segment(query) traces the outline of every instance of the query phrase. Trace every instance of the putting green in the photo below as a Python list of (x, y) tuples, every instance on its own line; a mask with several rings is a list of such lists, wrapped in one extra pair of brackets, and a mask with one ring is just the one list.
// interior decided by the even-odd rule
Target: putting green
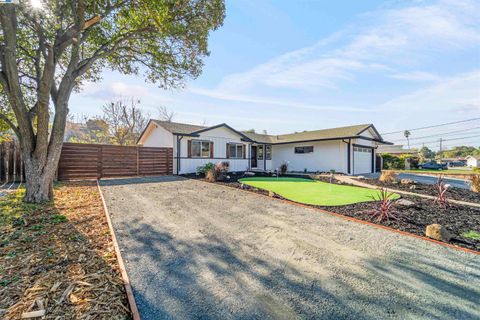
[[(373, 201), (372, 196), (378, 197), (380, 191), (378, 190), (364, 188), (360, 187), (332, 184), (324, 182), (301, 178), (275, 177), (251, 177), (238, 180), (242, 183), (254, 187), (274, 192), (279, 195), (287, 199), (297, 202), (306, 204), (326, 206), (338, 206), (364, 202)], [(393, 194), (391, 199), (397, 199), (401, 196), (397, 194)]]

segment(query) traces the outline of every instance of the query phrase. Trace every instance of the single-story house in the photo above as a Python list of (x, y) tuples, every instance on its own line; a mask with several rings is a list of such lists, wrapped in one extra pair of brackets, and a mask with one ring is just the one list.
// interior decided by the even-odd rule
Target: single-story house
[(480, 167), (480, 156), (472, 156), (470, 155), (466, 157), (467, 162), (467, 166), (469, 167), (478, 168)]
[(245, 171), (249, 170), (272, 171), (280, 167), (283, 162), (288, 162), (288, 171), (328, 172), (332, 170), (351, 175), (370, 173), (376, 171), (376, 150), (379, 145), (391, 143), (385, 141), (372, 124), (366, 124), (320, 130), (278, 135), (259, 134), (239, 131), (224, 123), (209, 127), (180, 123), (161, 121), (151, 119), (138, 140), (138, 144), (147, 147), (173, 147), (173, 172), (177, 174), (195, 173), (198, 167), (210, 162), (229, 161), (231, 171)]

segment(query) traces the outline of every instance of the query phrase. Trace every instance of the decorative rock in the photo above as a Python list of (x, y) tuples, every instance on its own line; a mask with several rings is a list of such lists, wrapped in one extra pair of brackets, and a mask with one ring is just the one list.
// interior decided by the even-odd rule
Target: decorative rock
[(253, 176), (256, 174), (253, 172), (247, 171), (249, 172), (244, 172), (244, 175), (249, 176)]
[(409, 185), (407, 184), (413, 184), (415, 183), (414, 180), (410, 179), (401, 179), (400, 183), (401, 181), (401, 184)]
[(433, 239), (442, 241), (447, 242), (451, 239), (451, 235), (450, 234), (446, 229), (446, 228), (441, 225), (437, 224), (431, 224), (426, 227), (426, 236)]
[(410, 207), (415, 205), (415, 203), (409, 200), (404, 199), (400, 199), (396, 201), (396, 204), (407, 207)]
[(367, 178), (364, 176), (357, 176), (357, 179), (360, 180), (364, 180)]
[(416, 185), (412, 185), (412, 187), (411, 185), (409, 189), (411, 190), (415, 190), (416, 189)]

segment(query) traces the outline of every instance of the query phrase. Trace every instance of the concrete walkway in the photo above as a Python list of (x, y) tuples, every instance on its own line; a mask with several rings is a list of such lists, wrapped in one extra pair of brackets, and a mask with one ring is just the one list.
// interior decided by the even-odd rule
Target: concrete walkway
[(393, 319), (479, 319), (480, 280), (480, 256), (345, 219), (232, 188), (176, 177), (161, 177), (101, 181), (102, 187), (142, 319)]
[[(358, 178), (347, 176), (338, 175), (334, 178), (345, 183), (354, 185), (366, 188), (375, 189), (380, 189), (379, 186), (369, 184), (367, 180), (358, 180)], [(414, 196), (433, 200), (437, 197), (407, 191), (389, 188), (385, 188), (390, 192), (394, 192), (400, 194)], [(480, 203), (475, 203), (457, 200), (449, 199), (449, 202), (455, 204), (480, 208)]]
[(0, 198), (5, 196), (9, 193), (13, 192), (22, 185), (20, 184), (22, 183), (14, 182), (1, 182), (0, 180)]

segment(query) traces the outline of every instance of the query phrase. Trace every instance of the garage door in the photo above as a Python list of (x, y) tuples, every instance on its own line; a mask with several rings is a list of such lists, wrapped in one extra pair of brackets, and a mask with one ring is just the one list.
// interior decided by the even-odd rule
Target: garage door
[(354, 173), (355, 175), (367, 173), (371, 173), (372, 171), (372, 149), (368, 148), (358, 147), (354, 147)]

